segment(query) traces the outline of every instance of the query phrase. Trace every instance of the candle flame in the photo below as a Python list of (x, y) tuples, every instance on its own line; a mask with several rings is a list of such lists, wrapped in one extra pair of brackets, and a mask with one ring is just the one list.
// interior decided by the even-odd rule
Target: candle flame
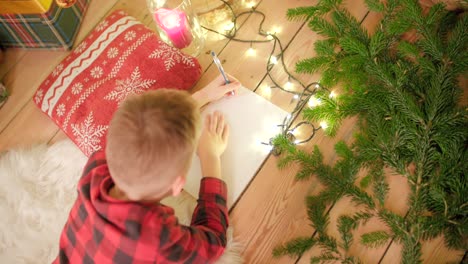
[(174, 13), (167, 14), (162, 21), (163, 26), (168, 29), (177, 28), (175, 27), (180, 27), (181, 21), (180, 17), (178, 14)]

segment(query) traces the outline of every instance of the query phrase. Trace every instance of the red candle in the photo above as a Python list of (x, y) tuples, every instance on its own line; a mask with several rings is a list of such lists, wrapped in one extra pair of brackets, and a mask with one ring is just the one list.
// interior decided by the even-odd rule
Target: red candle
[(185, 13), (179, 10), (173, 10), (162, 8), (159, 9), (154, 12), (155, 20), (161, 29), (165, 31), (166, 34), (171, 41), (174, 47), (181, 49), (189, 46), (192, 41), (192, 36), (190, 32), (188, 26), (188, 22)]

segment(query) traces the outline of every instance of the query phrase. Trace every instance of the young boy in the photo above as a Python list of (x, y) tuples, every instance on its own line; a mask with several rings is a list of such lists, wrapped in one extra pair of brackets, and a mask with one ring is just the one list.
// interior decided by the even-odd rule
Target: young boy
[[(163, 89), (149, 92), (128, 98), (115, 113), (109, 127), (105, 152), (96, 152), (90, 157), (78, 185), (78, 198), (73, 206), (60, 238), (60, 250), (55, 263), (210, 263), (217, 259), (223, 252), (226, 245), (226, 230), (228, 226), (228, 213), (226, 205), (227, 186), (221, 179), (221, 169), (220, 158), (225, 149), (229, 133), (229, 129), (220, 113), (211, 114), (206, 119), (200, 136), (200, 107), (207, 103), (222, 98), (226, 93), (237, 90), (240, 85), (237, 81), (225, 86), (221, 76), (191, 97), (187, 92)], [(180, 226), (173, 210), (159, 203), (163, 198), (171, 195), (176, 196), (181, 192), (195, 149), (200, 159), (202, 172), (205, 177), (201, 181), (198, 204), (194, 212), (190, 226)]]

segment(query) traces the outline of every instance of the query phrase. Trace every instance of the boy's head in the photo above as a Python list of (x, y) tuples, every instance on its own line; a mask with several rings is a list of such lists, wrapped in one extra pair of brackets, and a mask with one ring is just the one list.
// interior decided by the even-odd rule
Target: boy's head
[(150, 91), (143, 94), (127, 98), (118, 109), (111, 120), (107, 137), (106, 155), (110, 173), (116, 185), (129, 199), (137, 201), (158, 199), (170, 194), (177, 195), (185, 184), (185, 177), (190, 166), (193, 154), (197, 144), (199, 131), (200, 115), (197, 103), (187, 92), (165, 89)]

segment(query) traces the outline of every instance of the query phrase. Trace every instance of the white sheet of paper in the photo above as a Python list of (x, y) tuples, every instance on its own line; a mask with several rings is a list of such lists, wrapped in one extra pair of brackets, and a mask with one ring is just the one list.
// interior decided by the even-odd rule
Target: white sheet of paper
[[(227, 202), (229, 207), (237, 200), (249, 183), (267, 156), (270, 150), (269, 146), (262, 145), (261, 142), (267, 143), (269, 140), (280, 132), (279, 126), (288, 113), (265, 99), (246, 88), (242, 87), (236, 96), (231, 97), (227, 97), (209, 105), (203, 110), (202, 114), (203, 118), (208, 114), (217, 110), (224, 114), (226, 120), (230, 126), (230, 136), (227, 148), (221, 159), (222, 173), (223, 180), (227, 183), (228, 189), (228, 200)], [(198, 157), (195, 154), (192, 165), (187, 176), (187, 181), (184, 189), (197, 199), (201, 177), (202, 179), (200, 164)]]

